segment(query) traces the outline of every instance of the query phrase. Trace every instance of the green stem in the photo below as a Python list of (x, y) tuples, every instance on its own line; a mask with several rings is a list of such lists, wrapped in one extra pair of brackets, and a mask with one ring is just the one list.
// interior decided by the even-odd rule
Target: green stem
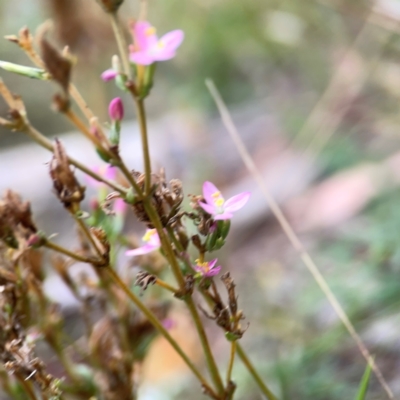
[(75, 220), (79, 226), (90, 242), (93, 247), (100, 258), (101, 259), (103, 259), (103, 254), (92, 234), (89, 229), (83, 221), (74, 214), (72, 213), (73, 216)]
[[(224, 390), (222, 380), (219, 373), (218, 368), (213, 355), (201, 320), (192, 298), (189, 295), (185, 300), (194, 321), (199, 336), (210, 374), (219, 394), (223, 396)], [(173, 272), (182, 290), (184, 288), (185, 282), (183, 275), (170, 243), (166, 235), (160, 220), (149, 199), (145, 199), (144, 202), (145, 209), (149, 217), (157, 230), (162, 246), (166, 253), (166, 257), (170, 264)]]
[(254, 379), (264, 395), (266, 396), (268, 400), (277, 400), (277, 399), (265, 384), (247, 356), (245, 352), (239, 343), (237, 344), (237, 348), (236, 350), (238, 355)]
[(230, 361), (229, 359), (226, 381), (227, 388), (231, 380), (232, 373), (234, 362), (237, 344), (236, 340), (231, 343)]
[(63, 247), (52, 242), (48, 241), (46, 241), (44, 245), (44, 246), (57, 252), (65, 255), (75, 260), (87, 263), (96, 263), (96, 260), (92, 259), (88, 257), (82, 256)]
[(146, 116), (144, 104), (144, 100), (134, 97), (135, 104), (136, 108), (137, 118), (139, 123), (141, 138), (143, 156), (144, 160), (145, 180), (145, 195), (149, 195), (151, 188), (151, 162), (150, 158), (148, 138), (147, 129)]
[(222, 380), (216, 363), (209, 344), (203, 325), (196, 307), (191, 296), (184, 300), (188, 307), (194, 321), (201, 343), (204, 353), (209, 371), (214, 384), (216, 387), (220, 396), (223, 396), (224, 392), (224, 388)]
[(117, 12), (111, 13), (110, 14), (111, 23), (115, 38), (116, 38), (117, 44), (121, 59), (123, 68), (125, 73), (129, 80), (132, 80), (132, 72), (128, 58), (128, 46), (125, 39), (125, 36), (118, 18)]
[(107, 270), (116, 283), (125, 293), (130, 299), (140, 310), (147, 318), (157, 330), (161, 333), (174, 349), (181, 357), (194, 374), (206, 389), (212, 393), (215, 398), (218, 398), (210, 387), (205, 379), (196, 367), (184, 352), (178, 344), (160, 322), (152, 311), (147, 308), (140, 300), (127, 286), (121, 279), (115, 271), (108, 265)]

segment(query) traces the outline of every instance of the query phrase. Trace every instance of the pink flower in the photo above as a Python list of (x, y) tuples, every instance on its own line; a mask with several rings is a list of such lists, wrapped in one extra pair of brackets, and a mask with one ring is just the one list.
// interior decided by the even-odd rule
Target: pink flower
[[(91, 168), (93, 172), (95, 172), (99, 175), (100, 175), (109, 180), (114, 180), (116, 179), (117, 171), (116, 167), (110, 166), (96, 166)], [(86, 180), (89, 186), (96, 188), (99, 188), (105, 186), (105, 184), (91, 177), (91, 176), (87, 175)]]
[(250, 192), (243, 192), (230, 198), (226, 202), (220, 192), (213, 183), (206, 181), (203, 185), (203, 196), (206, 202), (199, 201), (199, 205), (209, 214), (212, 215), (214, 220), (224, 220), (231, 219), (234, 213), (243, 207), (248, 201), (250, 196)]
[(208, 262), (202, 262), (201, 263), (199, 259), (196, 260), (196, 265), (194, 265), (194, 269), (197, 271), (200, 276), (205, 277), (212, 277), (216, 275), (220, 272), (221, 268), (221, 266), (215, 266), (217, 262), (217, 259), (214, 259)]
[(110, 81), (116, 78), (118, 74), (119, 73), (115, 70), (113, 69), (109, 69), (105, 71), (104, 71), (101, 75), (102, 80), (106, 82)]
[(177, 48), (180, 46), (184, 38), (184, 32), (181, 30), (175, 30), (168, 33), (158, 39), (155, 28), (145, 21), (139, 21), (134, 24), (132, 31), (133, 31), (134, 45), (130, 45), (130, 60), (135, 63), (141, 65), (149, 65), (157, 61), (163, 61), (171, 59), (175, 56)]
[(160, 248), (161, 247), (161, 243), (158, 235), (156, 229), (148, 229), (142, 239), (142, 240), (147, 243), (143, 246), (136, 249), (126, 251), (125, 255), (130, 256), (134, 256), (143, 255), (151, 252)]
[(123, 119), (124, 115), (124, 109), (123, 104), (121, 98), (117, 97), (112, 100), (109, 105), (108, 112), (111, 119), (115, 121), (120, 121)]

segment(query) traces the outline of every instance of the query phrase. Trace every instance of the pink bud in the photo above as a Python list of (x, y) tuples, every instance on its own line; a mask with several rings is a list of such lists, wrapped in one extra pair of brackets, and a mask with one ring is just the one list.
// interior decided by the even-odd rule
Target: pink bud
[(123, 104), (121, 98), (117, 97), (118, 98), (115, 98), (110, 102), (108, 112), (109, 110), (109, 115), (111, 119), (116, 121), (120, 121), (122, 120), (124, 115), (124, 111)]
[(115, 79), (118, 74), (118, 72), (113, 69), (109, 69), (105, 71), (101, 74), (101, 76), (102, 80), (106, 82), (111, 80)]

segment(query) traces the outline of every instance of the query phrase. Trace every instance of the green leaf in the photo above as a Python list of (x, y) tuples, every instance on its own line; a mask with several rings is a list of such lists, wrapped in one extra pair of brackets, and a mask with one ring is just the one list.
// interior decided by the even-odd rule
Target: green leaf
[(372, 368), (370, 363), (368, 363), (360, 383), (357, 396), (356, 396), (355, 400), (365, 400), (368, 389), (370, 378)]
[(42, 69), (24, 66), (8, 62), (2, 61), (0, 61), (0, 68), (1, 68), (7, 71), (11, 72), (28, 77), (33, 79), (46, 80), (50, 79), (50, 75), (45, 71)]

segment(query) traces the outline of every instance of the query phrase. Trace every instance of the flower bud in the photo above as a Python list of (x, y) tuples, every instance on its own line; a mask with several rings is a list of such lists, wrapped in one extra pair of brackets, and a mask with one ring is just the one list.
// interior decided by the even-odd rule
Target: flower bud
[(115, 121), (120, 121), (123, 119), (124, 113), (124, 109), (123, 104), (121, 98), (117, 97), (112, 100), (109, 105), (109, 109), (108, 110), (110, 118)]

